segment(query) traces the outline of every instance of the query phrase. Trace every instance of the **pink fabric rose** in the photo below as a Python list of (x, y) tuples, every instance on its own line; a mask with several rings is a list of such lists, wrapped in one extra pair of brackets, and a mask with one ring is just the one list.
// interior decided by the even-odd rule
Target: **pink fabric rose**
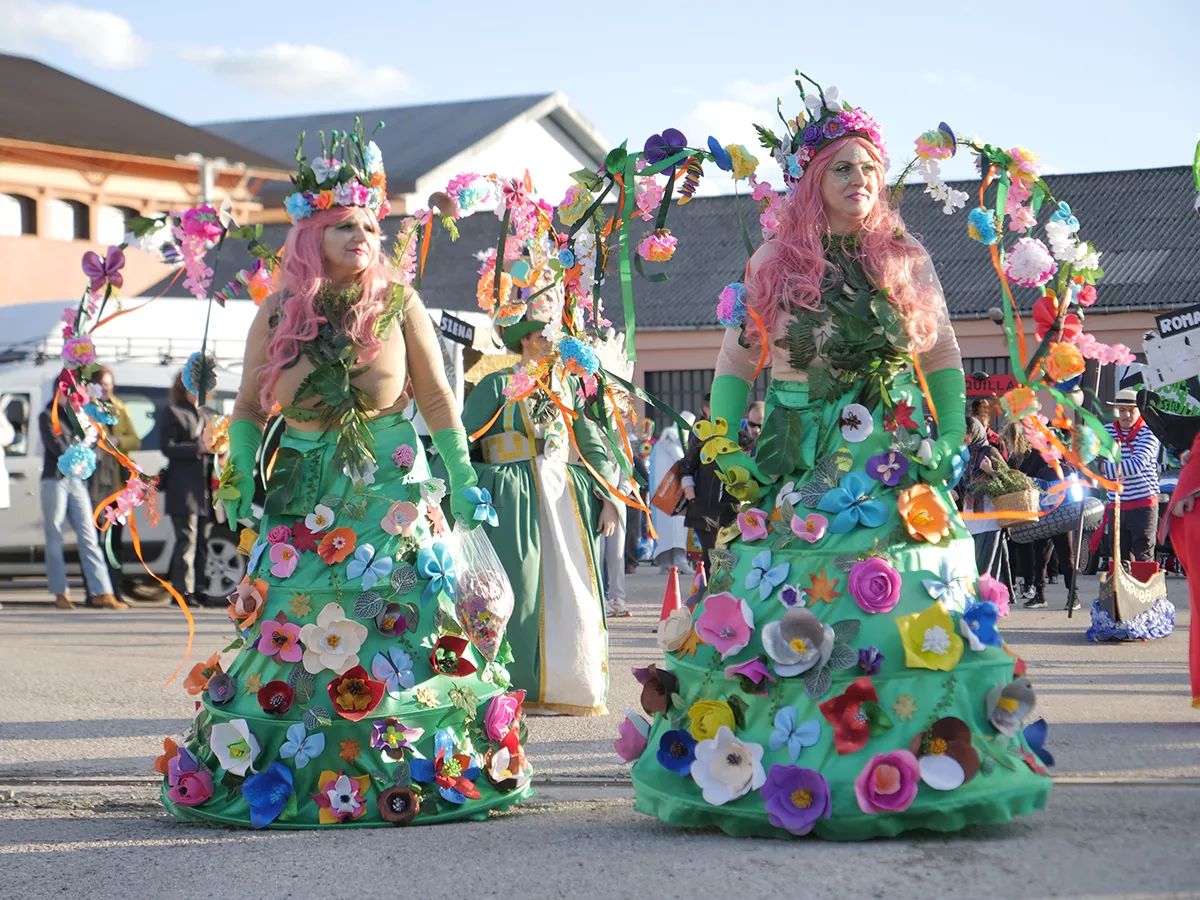
[(415, 531), (419, 518), (419, 511), (416, 505), (407, 501), (397, 501), (389, 509), (381, 521), (381, 527), (387, 534), (411, 536)]
[(704, 610), (695, 624), (696, 633), (701, 640), (714, 647), (725, 657), (735, 654), (746, 647), (750, 640), (754, 626), (752, 610), (744, 600), (729, 593), (717, 593), (709, 596), (704, 602)]
[(1008, 615), (1011, 596), (1008, 587), (1002, 582), (986, 574), (980, 577), (979, 586), (979, 600), (983, 602), (990, 601), (997, 606), (1000, 618)]
[(290, 527), (283, 525), (277, 525), (269, 530), (266, 537), (269, 544), (287, 544), (291, 543), (293, 535)]
[(414, 462), (415, 456), (413, 448), (408, 445), (401, 445), (396, 448), (392, 455), (393, 462), (399, 468), (406, 469), (411, 468)]
[(628, 714), (619, 727), (619, 736), (613, 743), (614, 748), (620, 758), (627, 763), (637, 760), (647, 748), (650, 723), (641, 716), (636, 714)]
[(754, 508), (738, 514), (737, 523), (743, 540), (749, 542), (763, 539), (768, 536), (767, 523), (767, 512)]
[(906, 749), (876, 755), (870, 760), (855, 780), (855, 794), (860, 808), (864, 813), (871, 814), (903, 811), (911, 805), (916, 796), (920, 778), (920, 768), (916, 757)]
[(518, 690), (508, 693), (494, 696), (490, 701), (485, 711), (483, 726), (487, 737), (492, 740), (501, 741), (518, 720), (520, 715), (525, 694), (525, 690)]
[(212, 797), (213, 787), (212, 777), (208, 771), (202, 769), (181, 774), (175, 784), (168, 788), (167, 796), (175, 805), (187, 807), (200, 805)]
[(222, 229), (216, 210), (212, 206), (204, 205), (184, 212), (181, 218), (181, 224), (186, 235), (209, 241), (215, 241), (221, 237)]
[(893, 609), (898, 602), (901, 585), (901, 577), (891, 564), (879, 557), (872, 557), (854, 564), (848, 576), (848, 587), (861, 609), (869, 613), (886, 613)]

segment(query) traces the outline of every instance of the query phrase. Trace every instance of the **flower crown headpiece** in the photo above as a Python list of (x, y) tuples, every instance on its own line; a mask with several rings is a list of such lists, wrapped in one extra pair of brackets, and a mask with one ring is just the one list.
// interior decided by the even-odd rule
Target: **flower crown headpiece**
[[(785, 136), (781, 139), (772, 130), (760, 125), (755, 125), (762, 146), (771, 152), (783, 171), (785, 180), (790, 190), (802, 178), (807, 165), (828, 143), (851, 134), (867, 139), (879, 149), (886, 163), (887, 159), (886, 147), (876, 120), (860, 108), (851, 106), (842, 100), (836, 86), (825, 88), (797, 70), (795, 82), (804, 106), (794, 119), (785, 119), (782, 112), (782, 100), (778, 100), (779, 116), (785, 127)], [(815, 89), (815, 93), (805, 91), (803, 83), (806, 79)]]
[[(390, 210), (381, 150), (367, 136), (360, 119), (356, 117), (353, 131), (332, 130), (327, 147), (325, 133), (320, 131), (321, 155), (306, 163), (304, 152), (305, 133), (301, 132), (296, 153), (298, 173), (292, 178), (296, 191), (285, 198), (284, 205), (289, 219), (294, 223), (335, 205), (367, 208), (378, 221), (387, 216)], [(374, 131), (385, 126), (381, 120)]]

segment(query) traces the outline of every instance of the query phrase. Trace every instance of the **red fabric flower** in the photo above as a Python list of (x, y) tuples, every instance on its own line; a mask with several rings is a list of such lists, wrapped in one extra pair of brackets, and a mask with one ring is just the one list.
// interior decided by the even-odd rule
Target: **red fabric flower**
[(910, 429), (917, 429), (918, 427), (912, 416), (916, 409), (905, 401), (901, 400), (895, 408), (894, 414), (885, 416), (885, 430), (892, 431), (898, 426)]
[[(1033, 309), (1033, 317), (1036, 325), (1035, 334), (1036, 340), (1041, 341), (1054, 325), (1057, 319), (1057, 301), (1053, 293), (1049, 293), (1036, 300)], [(1082, 332), (1082, 325), (1077, 315), (1069, 312), (1064, 319), (1063, 341), (1072, 342)]]
[(477, 778), (478, 770), (472, 757), (464, 754), (451, 755), (441, 748), (434, 762), (434, 781), (438, 787), (455, 790), (468, 799), (480, 799), (481, 795), (478, 789), (467, 775), (473, 768)]
[(370, 679), (366, 670), (360, 665), (348, 670), (342, 675), (330, 681), (327, 687), (328, 694), (335, 710), (340, 716), (350, 721), (359, 721), (372, 712), (380, 703), (385, 691), (385, 683)]
[(433, 648), (430, 657), (430, 664), (435, 672), (452, 677), (459, 677), (472, 674), (478, 669), (465, 655), (469, 643), (465, 638), (449, 635), (444, 635), (438, 639)]
[(318, 547), (318, 542), (313, 532), (308, 529), (303, 519), (299, 519), (291, 526), (292, 536), (291, 545), (297, 550), (303, 552), (316, 552)]
[(294, 689), (283, 680), (273, 680), (264, 685), (257, 693), (257, 700), (262, 709), (271, 715), (281, 715), (287, 712), (294, 702)]
[(835, 746), (839, 754), (847, 754), (855, 752), (865, 747), (870, 737), (870, 723), (868, 717), (861, 707), (866, 702), (878, 702), (877, 693), (870, 678), (864, 677), (855, 681), (848, 686), (844, 693), (820, 704), (819, 708), (825, 717), (835, 729)]

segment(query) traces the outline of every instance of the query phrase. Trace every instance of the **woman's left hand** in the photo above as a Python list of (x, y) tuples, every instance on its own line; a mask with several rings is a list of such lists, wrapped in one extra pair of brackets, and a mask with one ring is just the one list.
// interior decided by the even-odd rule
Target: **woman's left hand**
[(605, 499), (599, 518), (599, 532), (603, 537), (608, 537), (614, 534), (620, 523), (620, 515), (614, 503)]

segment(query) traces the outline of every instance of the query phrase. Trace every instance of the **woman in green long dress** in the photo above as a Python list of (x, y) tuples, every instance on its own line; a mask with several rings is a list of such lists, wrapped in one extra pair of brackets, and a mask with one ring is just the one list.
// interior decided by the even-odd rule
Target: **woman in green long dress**
[(521, 746), (521, 694), (508, 691), (505, 647), (479, 649), (462, 637), (455, 611), (494, 592), (496, 580), (457, 563), (440, 503), (448, 487), (430, 476), (424, 452), (405, 410), (407, 382), (448, 471), (450, 504), (456, 519), (469, 525), (480, 505), (462, 426), (443, 373), (435, 333), (420, 299), (379, 259), (380, 222), (386, 214), (386, 196), (379, 150), (360, 133), (342, 137), (330, 158), (303, 164), (287, 209), (294, 223), (283, 256), (280, 293), (265, 299), (248, 337), (243, 381), (229, 431), (231, 453), (218, 493), (233, 522), (250, 519), (254, 470), (268, 412), (278, 399), (286, 425), (271, 475), (245, 582), (230, 597), (229, 613), (237, 633), (231, 644), (192, 671), (184, 686), (201, 704), (185, 740), (169, 741), (155, 768), (164, 775), (163, 796), (166, 808), (180, 819), (256, 827), (315, 828), (439, 822), (484, 817), (527, 796), (530, 773)]
[[(730, 285), (718, 313), (732, 326), (752, 312), (743, 334), (731, 326), (717, 362), (710, 423), (697, 423), (707, 454), (717, 457), (729, 489), (744, 500), (737, 539), (712, 552), (708, 594), (692, 613), (678, 610), (659, 627), (667, 666), (636, 669), (651, 722), (627, 719), (616, 747), (625, 758), (639, 757), (632, 769), (637, 809), (676, 825), (715, 825), (732, 834), (862, 839), (922, 828), (951, 831), (972, 823), (1000, 822), (1044, 806), (1051, 783), (1021, 728), (1035, 701), (1022, 664), (1006, 651), (995, 624), (1007, 608), (1007, 595), (975, 570), (972, 541), (948, 496), (964, 433), (964, 381), (960, 356), (933, 267), (883, 195), (884, 153), (876, 124), (864, 111), (829, 102), (822, 92), (779, 144), (777, 156), (792, 183), (772, 238), (753, 255), (746, 287)], [(753, 461), (733, 442), (764, 348), (772, 365), (765, 426)], [(920, 372), (939, 425), (936, 441), (925, 435)]]
[[(611, 535), (617, 520), (615, 502), (584, 466), (568, 462), (573, 449), (559, 409), (540, 389), (525, 399), (510, 401), (504, 393), (513, 376), (512, 370), (488, 375), (471, 391), (464, 408), (463, 423), (469, 435), (492, 423), (473, 445), (479, 487), (489, 491), (502, 525), (489, 534), (512, 583), (516, 606), (506, 632), (515, 658), (509, 669), (515, 687), (527, 692), (526, 709), (589, 717), (606, 713), (608, 662), (598, 535)], [(548, 346), (541, 333), (546, 323), (527, 319), (504, 328), (503, 339), (510, 351), (522, 353), (522, 366), (547, 356)], [(593, 426), (580, 415), (572, 424), (579, 452), (602, 478), (612, 484), (615, 471)], [(574, 398), (574, 389), (552, 384), (558, 398)]]

